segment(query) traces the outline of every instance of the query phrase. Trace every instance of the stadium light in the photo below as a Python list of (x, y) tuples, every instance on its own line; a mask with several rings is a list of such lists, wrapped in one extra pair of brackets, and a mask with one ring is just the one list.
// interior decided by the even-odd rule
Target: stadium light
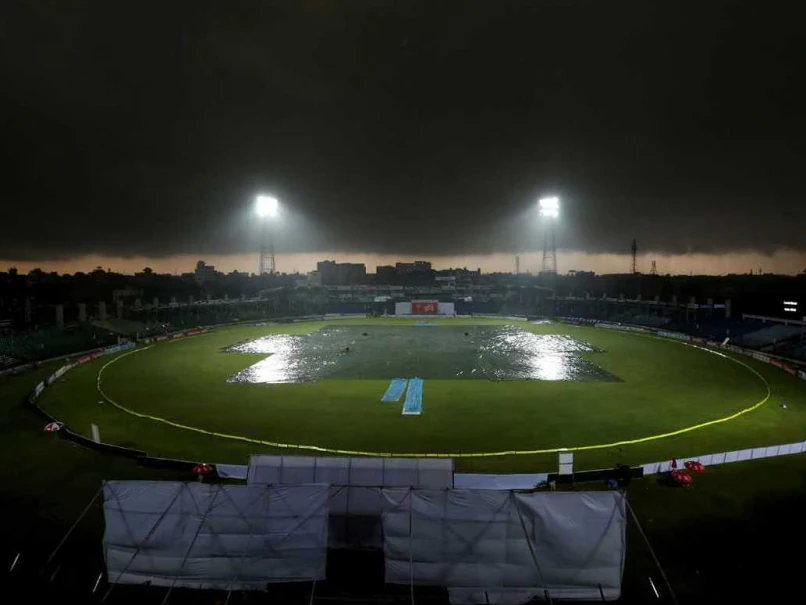
[(258, 195), (256, 199), (256, 212), (259, 217), (263, 218), (276, 216), (278, 212), (278, 208), (279, 204), (277, 199), (273, 197), (264, 195)]
[(538, 203), (539, 213), (541, 217), (554, 218), (558, 218), (559, 214), (559, 198), (555, 196), (551, 197), (546, 197), (539, 199)]
[(259, 275), (270, 274), (276, 274), (276, 269), (274, 247), (274, 238), (275, 220), (270, 220), (277, 216), (279, 208), (279, 201), (274, 197), (260, 194), (256, 196), (255, 211), (260, 220), (261, 228), (261, 242), (259, 268)]

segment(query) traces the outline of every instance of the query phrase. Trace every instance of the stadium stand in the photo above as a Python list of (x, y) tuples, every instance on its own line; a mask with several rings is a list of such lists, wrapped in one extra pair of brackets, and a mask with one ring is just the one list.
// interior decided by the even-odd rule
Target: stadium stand
[(0, 354), (0, 369), (11, 367), (18, 364), (20, 362), (17, 359), (9, 356)]
[(747, 333), (734, 340), (735, 344), (751, 348), (759, 348), (767, 346), (802, 335), (806, 332), (803, 327), (780, 324), (777, 324)]
[(761, 322), (754, 320), (742, 320), (703, 316), (696, 316), (691, 321), (685, 322), (679, 318), (670, 322), (665, 327), (671, 330), (683, 332), (698, 337), (716, 341), (721, 341), (729, 337), (734, 342), (744, 334), (756, 331), (765, 325)]
[(663, 327), (670, 323), (670, 319), (667, 317), (633, 313), (621, 313), (623, 314), (614, 315), (610, 321), (652, 327)]
[(151, 326), (146, 323), (125, 319), (109, 319), (105, 320), (93, 321), (91, 324), (101, 329), (124, 336), (134, 336), (139, 333), (143, 333), (156, 326)]
[(800, 344), (789, 351), (789, 355), (797, 359), (806, 361), (806, 344)]
[(765, 352), (769, 352), (779, 356), (797, 361), (806, 361), (806, 330), (800, 334), (783, 342), (779, 342), (772, 346), (764, 348)]
[(63, 328), (49, 327), (22, 334), (0, 337), (0, 356), (20, 362), (41, 360), (77, 352), (110, 345), (117, 342), (117, 336), (107, 331), (89, 324)]
[[(200, 326), (207, 326), (240, 321), (259, 320), (270, 318), (278, 314), (273, 313), (269, 301), (254, 303), (196, 303), (192, 305), (166, 306), (157, 309), (127, 310), (123, 325), (130, 328), (136, 326), (143, 328), (136, 331), (140, 336), (162, 332), (167, 332)], [(285, 313), (290, 315), (295, 313)]]
[(493, 314), (501, 312), (502, 304), (500, 301), (476, 301), (472, 302), (456, 301), (455, 306), (456, 313), (459, 315), (482, 314)]
[(329, 302), (325, 304), (325, 313), (336, 314), (355, 314), (368, 312), (368, 304), (361, 302)]

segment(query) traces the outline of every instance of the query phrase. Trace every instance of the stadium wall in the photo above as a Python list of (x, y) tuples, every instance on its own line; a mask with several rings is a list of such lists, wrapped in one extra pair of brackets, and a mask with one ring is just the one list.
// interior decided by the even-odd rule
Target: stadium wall
[[(706, 467), (734, 462), (738, 462), (794, 454), (806, 453), (806, 441), (788, 444), (746, 449), (728, 452), (724, 452), (677, 459), (678, 467), (683, 469), (686, 462), (693, 461), (699, 462)], [(673, 469), (671, 460), (641, 464), (645, 475), (669, 472)]]

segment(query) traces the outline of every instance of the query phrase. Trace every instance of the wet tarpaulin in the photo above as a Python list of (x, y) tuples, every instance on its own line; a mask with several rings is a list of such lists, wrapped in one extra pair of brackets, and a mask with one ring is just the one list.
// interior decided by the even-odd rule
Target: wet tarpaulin
[(423, 401), (423, 380), (419, 378), (413, 378), (409, 381), (409, 385), (402, 412), (403, 415), (419, 415), (422, 413)]
[(391, 381), (389, 386), (381, 399), (382, 402), (398, 402), (406, 389), (408, 380), (404, 378), (393, 378)]
[(333, 326), (305, 336), (271, 335), (227, 349), (234, 353), (262, 353), (268, 356), (230, 378), (229, 382), (260, 383), (292, 383), (309, 382), (327, 378), (348, 379), (386, 379), (402, 376), (441, 379), (613, 381), (618, 379), (580, 355), (601, 352), (589, 344), (565, 334), (534, 334), (513, 326), (437, 326), (427, 329), (410, 326)]

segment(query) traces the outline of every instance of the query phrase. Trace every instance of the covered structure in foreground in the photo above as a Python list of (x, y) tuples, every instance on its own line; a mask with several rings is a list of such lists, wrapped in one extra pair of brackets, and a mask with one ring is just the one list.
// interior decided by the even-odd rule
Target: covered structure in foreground
[(522, 493), (500, 490), (388, 490), (383, 491), (389, 507), (383, 513), (385, 576), (388, 583), (436, 585), (448, 587), (452, 603), (523, 603), (533, 598), (584, 600), (619, 599), (625, 551), (626, 512), (624, 495), (616, 491), (547, 493), (543, 492)]
[[(452, 467), (424, 468), (426, 481), (410, 474), (417, 466), (405, 461), (392, 461), (389, 466), (404, 473), (388, 475), (402, 480), (407, 472), (409, 485), (385, 486), (384, 475), (374, 474), (390, 460), (345, 459), (254, 457), (247, 485), (212, 485), (172, 482), (111, 481), (104, 486), (106, 528), (104, 547), (109, 582), (234, 590), (260, 590), (275, 582), (315, 582), (325, 579), (328, 548), (371, 548), (383, 553), (386, 583), (410, 585), (413, 598), (417, 585), (445, 587), (453, 603), (523, 603), (533, 598), (580, 600), (619, 599), (626, 548), (626, 500), (622, 492), (532, 492), (492, 489), (457, 489), (443, 484), (452, 473)], [(354, 470), (366, 464), (365, 473), (354, 474), (359, 485), (351, 484)], [(338, 532), (336, 541), (329, 535), (334, 526)], [(294, 478), (318, 483), (293, 483)], [(417, 486), (432, 481), (439, 486)]]
[(382, 492), (386, 488), (450, 489), (454, 487), (454, 465), (452, 459), (282, 456), (252, 455), (248, 466), (247, 481), (249, 485), (294, 485), (310, 483), (325, 483), (331, 486), (331, 498), (329, 504), (329, 525), (328, 548), (361, 549), (383, 549), (382, 514), (386, 507)]
[(198, 483), (143, 481), (107, 481), (104, 486), (104, 513), (106, 526), (103, 541), (109, 583), (232, 590), (261, 590), (269, 583), (322, 580), (325, 576), (329, 490), (328, 485), (282, 486), (278, 487), (210, 485)]

